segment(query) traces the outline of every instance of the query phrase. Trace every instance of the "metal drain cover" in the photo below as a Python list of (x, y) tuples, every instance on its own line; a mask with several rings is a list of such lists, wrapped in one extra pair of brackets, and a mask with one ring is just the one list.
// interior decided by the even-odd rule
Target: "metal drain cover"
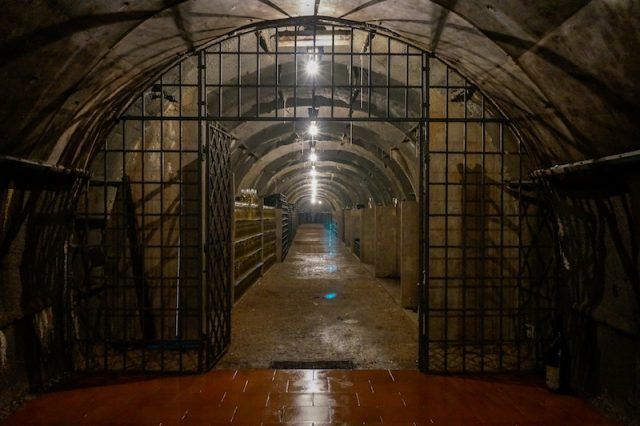
[(355, 369), (355, 366), (353, 362), (349, 360), (334, 360), (330, 361), (272, 361), (269, 368), (276, 369), (349, 369), (347, 370)]

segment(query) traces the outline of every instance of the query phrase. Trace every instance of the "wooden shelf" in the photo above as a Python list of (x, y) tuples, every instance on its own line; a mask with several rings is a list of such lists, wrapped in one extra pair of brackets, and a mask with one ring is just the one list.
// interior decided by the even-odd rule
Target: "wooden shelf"
[(234, 285), (237, 286), (243, 282), (247, 278), (254, 273), (260, 268), (264, 265), (264, 262), (258, 262), (255, 266), (235, 280), (235, 281)]
[(234, 244), (246, 241), (264, 235), (261, 233), (257, 233), (246, 236), (245, 236), (241, 238), (234, 240)]

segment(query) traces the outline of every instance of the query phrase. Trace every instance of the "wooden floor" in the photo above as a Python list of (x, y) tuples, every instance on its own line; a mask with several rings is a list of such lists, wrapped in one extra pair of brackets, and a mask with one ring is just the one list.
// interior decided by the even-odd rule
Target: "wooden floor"
[(450, 377), (420, 374), (416, 371), (362, 370), (217, 370), (201, 375), (134, 380), (124, 383), (86, 387), (44, 394), (28, 402), (25, 407), (7, 420), (8, 425), (45, 424), (132, 424), (165, 425), (178, 424), (272, 424), (279, 423), (322, 424), (326, 423), (359, 424), (368, 423), (403, 424), (546, 424), (568, 425), (606, 424), (605, 418), (579, 398), (549, 393), (537, 378), (508, 378), (493, 376), (488, 378)]

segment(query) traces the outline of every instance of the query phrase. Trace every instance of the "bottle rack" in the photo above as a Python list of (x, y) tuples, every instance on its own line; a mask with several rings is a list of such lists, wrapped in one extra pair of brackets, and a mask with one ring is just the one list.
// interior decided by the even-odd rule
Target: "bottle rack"
[(274, 207), (264, 206), (263, 209), (263, 273), (276, 262), (276, 216)]
[(240, 297), (248, 287), (256, 281), (262, 275), (263, 259), (263, 226), (262, 221), (261, 208), (258, 204), (252, 203), (242, 203), (236, 202), (235, 207), (234, 259), (234, 294), (236, 299)]
[(285, 260), (294, 237), (295, 229), (293, 225), (293, 206), (287, 202), (287, 197), (283, 194), (272, 194), (265, 197), (264, 202), (265, 206), (270, 206), (281, 211), (281, 217), (280, 221), (281, 233), (279, 244), (281, 248), (281, 255), (280, 260)]

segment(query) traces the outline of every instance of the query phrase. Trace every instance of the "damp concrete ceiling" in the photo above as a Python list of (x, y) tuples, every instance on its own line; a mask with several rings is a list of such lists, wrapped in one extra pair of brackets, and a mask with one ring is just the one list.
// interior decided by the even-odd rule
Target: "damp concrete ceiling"
[(379, 25), (434, 53), (479, 86), (517, 124), (540, 166), (618, 153), (637, 148), (640, 125), (637, 102), (640, 94), (640, 64), (636, 53), (640, 50), (640, 3), (632, 0), (580, 0), (523, 2), (512, 0), (461, 1), (449, 0), (155, 0), (122, 1), (106, 0), (5, 1), (0, 29), (0, 85), (5, 101), (0, 113), (3, 130), (0, 147), (2, 153), (45, 160), (71, 166), (82, 166), (82, 156), (113, 122), (116, 111), (160, 69), (199, 46), (241, 27), (268, 20), (317, 14)]

